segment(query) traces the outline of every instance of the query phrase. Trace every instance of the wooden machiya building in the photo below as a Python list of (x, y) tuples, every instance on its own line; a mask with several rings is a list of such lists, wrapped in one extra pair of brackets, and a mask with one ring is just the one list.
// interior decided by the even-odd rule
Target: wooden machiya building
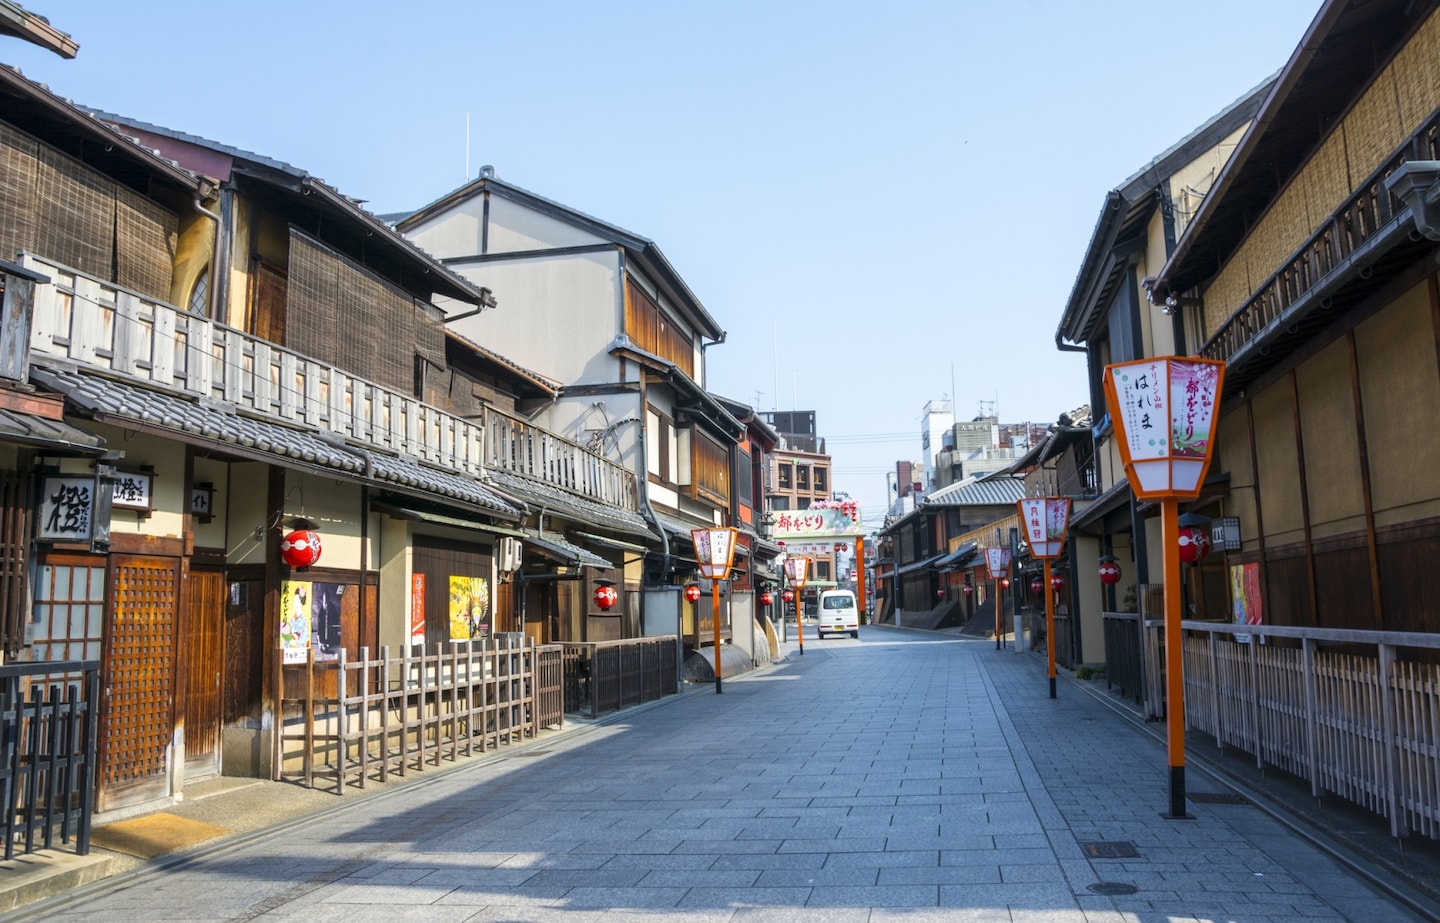
[(1230, 567), (1250, 566), (1257, 577), (1265, 624), (1425, 632), (1439, 631), (1440, 473), (1440, 282), (1436, 276), (1440, 247), (1440, 13), (1435, 2), (1333, 0), (1324, 4), (1164, 267), (1151, 281), (1150, 300), (1177, 309), (1191, 350), (1228, 363), (1215, 460), (1201, 505), (1239, 518), (1244, 547), (1228, 556)]
[[(491, 309), (494, 298), (423, 253), (338, 191), (293, 166), (177, 132), (82, 111), (8, 69), (0, 70), (0, 247), (17, 258), (4, 264), (6, 306), (23, 295), (23, 388), (36, 394), (0, 423), (15, 481), (31, 480), (41, 498), (32, 510), (7, 500), (23, 524), (6, 530), (5, 542), (33, 554), (28, 588), (33, 605), (6, 634), (7, 659), (53, 661), (99, 657), (106, 681), (100, 707), (99, 808), (106, 811), (180, 795), (188, 782), (216, 774), (275, 776), (279, 683), (312, 654), (318, 660), (524, 631), (562, 613), (553, 586), (573, 587), (625, 565), (602, 542), (633, 548), (648, 535), (632, 473), (532, 422), (531, 411), (554, 400), (556, 384), (451, 333), (436, 303), (442, 296), (469, 310)], [(557, 531), (579, 518), (592, 539), (568, 541)], [(110, 498), (109, 508), (74, 501), (80, 496)]]

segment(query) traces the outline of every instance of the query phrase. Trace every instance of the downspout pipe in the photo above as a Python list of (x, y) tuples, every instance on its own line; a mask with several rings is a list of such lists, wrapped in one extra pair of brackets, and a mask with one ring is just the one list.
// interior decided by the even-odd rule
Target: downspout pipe
[(211, 220), (215, 226), (215, 238), (210, 268), (210, 280), (206, 306), (207, 316), (212, 320), (221, 320), (217, 317), (219, 281), (218, 263), (222, 248), (222, 240), (228, 240), (226, 225), (221, 214), (207, 209), (203, 204), (198, 194), (192, 198), (193, 209), (196, 213)]

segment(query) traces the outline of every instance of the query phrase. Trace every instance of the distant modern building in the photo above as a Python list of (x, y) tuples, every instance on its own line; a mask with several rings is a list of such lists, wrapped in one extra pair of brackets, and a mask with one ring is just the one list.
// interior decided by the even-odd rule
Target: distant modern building
[(924, 490), (928, 493), (936, 489), (936, 473), (941, 454), (954, 449), (952, 428), (955, 423), (951, 400), (946, 399), (927, 401), (923, 411), (921, 425), (921, 440), (926, 473)]
[[(834, 488), (830, 455), (825, 454), (824, 440), (817, 436), (814, 410), (787, 412), (761, 412), (759, 416), (772, 426), (779, 436), (780, 445), (766, 457), (770, 468), (766, 498), (766, 508), (773, 511), (802, 510), (832, 500)], [(816, 544), (799, 548), (786, 548), (787, 552), (806, 554), (812, 558), (811, 580), (818, 582), (830, 582), (836, 580), (836, 550), (831, 544)]]

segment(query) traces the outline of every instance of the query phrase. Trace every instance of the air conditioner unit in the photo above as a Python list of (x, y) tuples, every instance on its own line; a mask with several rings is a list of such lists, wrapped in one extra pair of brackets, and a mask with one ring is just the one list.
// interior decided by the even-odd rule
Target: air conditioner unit
[(512, 573), (520, 569), (522, 556), (522, 546), (519, 539), (512, 537), (504, 537), (500, 542), (498, 556), (498, 568), (501, 572)]

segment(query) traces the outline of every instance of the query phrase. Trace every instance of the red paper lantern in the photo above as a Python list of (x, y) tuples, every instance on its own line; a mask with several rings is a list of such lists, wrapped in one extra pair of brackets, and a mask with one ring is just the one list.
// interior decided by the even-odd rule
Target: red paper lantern
[(936, 592), (938, 597), (943, 599), (946, 594), (945, 587), (938, 587)]
[(1199, 526), (1182, 526), (1179, 530), (1179, 556), (1181, 561), (1187, 563), (1197, 563), (1204, 559), (1209, 552), (1210, 544), (1210, 536), (1207, 528)]
[(1001, 588), (1009, 588), (1010, 584), (1010, 580), (1007, 576), (1006, 578), (1001, 578), (1000, 582)]
[(1063, 588), (1064, 582), (1064, 578), (1059, 574), (1052, 574), (1051, 581), (1051, 585), (1054, 590), (1059, 591)]
[(685, 599), (691, 603), (695, 603), (700, 599), (701, 591), (698, 585), (690, 584), (685, 587), (684, 592)]
[(768, 591), (763, 591), (760, 596), (760, 601), (762, 605), (771, 605), (773, 601), (773, 597), (772, 593)]
[(1044, 588), (1042, 577), (1037, 576), (1032, 579), (1030, 586), (1031, 591), (1037, 594), (1042, 592)]
[(308, 568), (320, 560), (322, 543), (317, 533), (310, 530), (294, 530), (283, 537), (280, 547), (282, 558), (288, 566), (296, 568)]
[(597, 607), (603, 611), (607, 611), (615, 606), (618, 601), (618, 594), (614, 587), (609, 585), (601, 585), (594, 591), (594, 601)]
[(1117, 584), (1121, 577), (1121, 570), (1117, 563), (1112, 560), (1108, 560), (1101, 563), (1099, 569), (1099, 577), (1102, 583), (1109, 585)]
[(968, 596), (974, 593), (974, 586), (970, 584), (965, 584), (962, 588), (963, 592)]
[(793, 591), (789, 589), (785, 589), (782, 594), (782, 600), (786, 603), (792, 603), (795, 597)]

